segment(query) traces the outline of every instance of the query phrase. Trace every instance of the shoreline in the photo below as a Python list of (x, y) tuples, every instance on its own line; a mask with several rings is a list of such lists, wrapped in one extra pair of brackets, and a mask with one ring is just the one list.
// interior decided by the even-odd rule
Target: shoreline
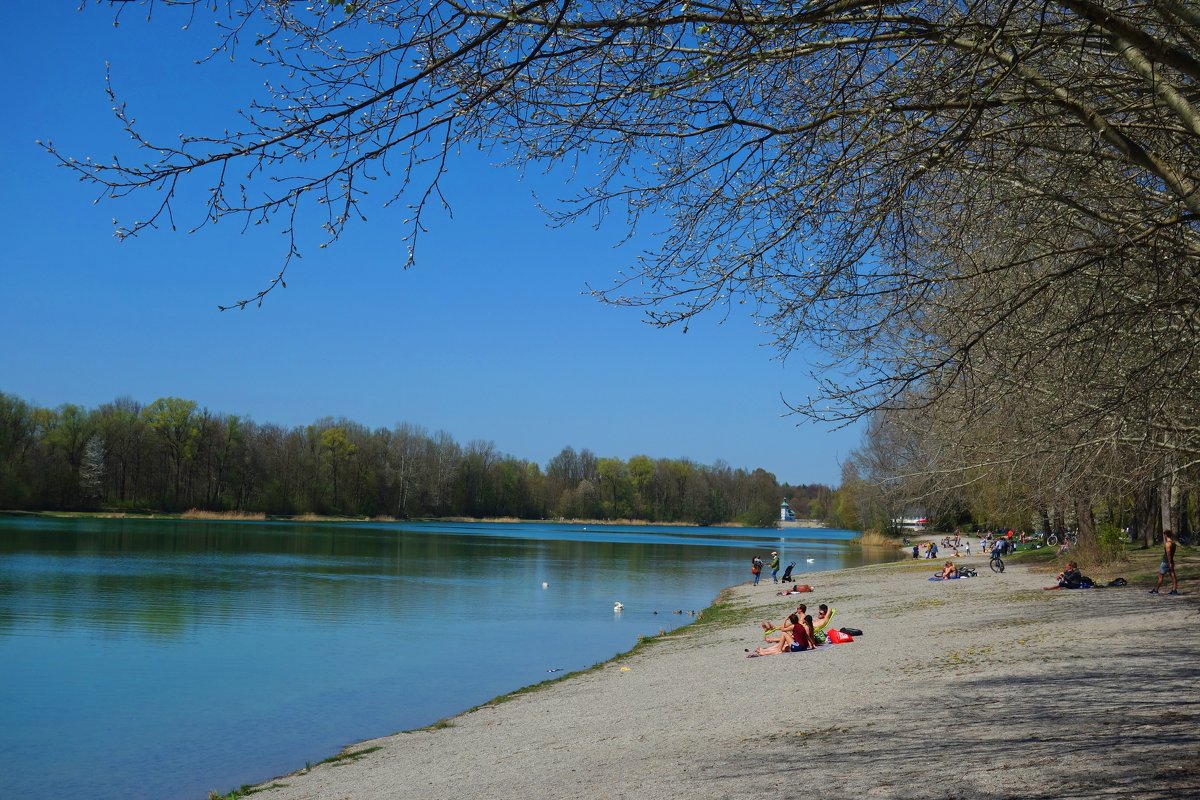
[(111, 519), (200, 522), (281, 522), (304, 523), (434, 523), (551, 524), (607, 526), (702, 527), (765, 530), (801, 529), (808, 530), (832, 529), (828, 524), (818, 520), (802, 520), (803, 524), (759, 528), (735, 522), (710, 523), (702, 526), (697, 523), (682, 521), (656, 521), (633, 519), (524, 519), (513, 517), (425, 517), (403, 518), (387, 516), (363, 517), (313, 514), (285, 515), (273, 515), (262, 512), (198, 512), (194, 510), (182, 512), (152, 511), (63, 511), (0, 509), (0, 516), (41, 517), (53, 519)]
[[(805, 574), (815, 593), (778, 598), (775, 585), (738, 584), (721, 592), (700, 621), (645, 641), (597, 666), (511, 692), (425, 728), (356, 743), (328, 762), (242, 790), (269, 800), (405, 798), (648, 797), (757, 797), (772, 788), (828, 796), (1058, 798), (1078, 794), (1172, 799), (1198, 792), (1200, 781), (1195, 755), (1200, 708), (1185, 699), (1193, 695), (1190, 664), (1200, 653), (1200, 637), (1191, 632), (1198, 607), (1187, 583), (1182, 597), (1149, 596), (1142, 584), (1153, 571), (1153, 553), (1142, 552), (1124, 570), (1129, 587), (1045, 593), (1053, 575), (1014, 561), (1005, 574), (941, 582), (927, 581), (935, 564), (922, 560)], [(863, 629), (857, 641), (811, 652), (746, 659), (744, 650), (762, 642), (755, 620), (780, 618), (793, 600), (835, 607), (835, 623)], [(1194, 551), (1187, 549), (1178, 564), (1189, 575)], [(959, 561), (987, 568), (981, 555)]]

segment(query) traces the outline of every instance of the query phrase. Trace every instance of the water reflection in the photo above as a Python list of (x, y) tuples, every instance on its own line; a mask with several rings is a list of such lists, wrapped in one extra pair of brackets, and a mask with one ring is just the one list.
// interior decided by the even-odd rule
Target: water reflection
[[(305, 524), (0, 518), (0, 702), (8, 724), (0, 727), (0, 765), (8, 790), (23, 798), (203, 797), (207, 792), (267, 778), (324, 757), (350, 741), (423, 725), (507, 691), (545, 679), (551, 669), (582, 669), (632, 645), (636, 639), (689, 621), (672, 610), (704, 608), (723, 586), (747, 581), (749, 556), (779, 550), (785, 561), (797, 560), (796, 575), (877, 558), (845, 546), (852, 532), (679, 528), (603, 528), (550, 524)], [(147, 776), (146, 762), (162, 765)]]

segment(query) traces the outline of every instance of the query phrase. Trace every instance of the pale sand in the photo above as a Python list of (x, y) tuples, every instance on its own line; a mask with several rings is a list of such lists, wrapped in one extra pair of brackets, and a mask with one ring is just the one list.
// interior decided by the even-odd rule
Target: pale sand
[[(701, 624), (660, 640), (603, 668), (455, 717), (448, 728), (395, 735), (348, 748), (382, 747), (351, 763), (327, 764), (270, 782), (287, 785), (253, 795), (261, 800), (456, 798), (753, 798), (786, 796), (824, 798), (1200, 798), (1200, 694), (1196, 683), (1200, 652), (1196, 597), (1148, 596), (1145, 586), (1074, 591), (1042, 591), (1053, 579), (1016, 565), (997, 577), (979, 556), (967, 560), (981, 570), (979, 577), (940, 583), (925, 580), (943, 562), (925, 561), (801, 575), (816, 588), (813, 594), (778, 598), (772, 585), (733, 587), (727, 595), (747, 615), (735, 625)], [(809, 652), (747, 659), (743, 649), (762, 644), (755, 617), (782, 618), (791, 601), (828, 602), (837, 610), (836, 623), (865, 631), (855, 642)]]

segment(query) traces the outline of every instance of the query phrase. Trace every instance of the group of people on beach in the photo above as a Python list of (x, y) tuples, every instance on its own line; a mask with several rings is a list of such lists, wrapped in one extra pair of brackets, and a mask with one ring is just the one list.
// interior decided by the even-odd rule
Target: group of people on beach
[(826, 604), (819, 604), (816, 618), (807, 613), (807, 604), (801, 604), (780, 623), (764, 620), (759, 623), (767, 644), (752, 651), (747, 650), (747, 657), (752, 657), (810, 650), (826, 642), (827, 630), (836, 612)]
[[(751, 572), (753, 576), (753, 586), (758, 585), (765, 565), (763, 559), (757, 556), (753, 556), (751, 564)], [(772, 551), (770, 555), (770, 564), (769, 566), (773, 583), (778, 583), (778, 573), (780, 566), (780, 559), (777, 551)]]

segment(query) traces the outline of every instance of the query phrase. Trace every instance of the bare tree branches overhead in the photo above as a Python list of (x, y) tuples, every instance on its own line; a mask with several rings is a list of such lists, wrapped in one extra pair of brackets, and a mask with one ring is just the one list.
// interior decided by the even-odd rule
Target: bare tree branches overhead
[[(170, 222), (181, 192), (207, 198), (199, 224), (235, 216), (249, 224), (320, 225), (331, 242), (361, 215), (367, 190), (405, 205), (409, 264), (431, 206), (447, 204), (440, 187), (449, 160), (464, 147), (497, 148), (512, 165), (596, 162), (600, 168), (574, 199), (553, 211), (561, 223), (619, 211), (628, 226), (667, 220), (659, 245), (598, 298), (641, 308), (656, 325), (686, 324), (696, 314), (747, 302), (784, 356), (803, 342), (826, 353), (819, 396), (795, 401), (798, 412), (842, 422), (881, 410), (940, 406), (964, 429), (990, 413), (996, 393), (1021, 397), (1030, 416), (1021, 443), (1068, 452), (1119, 446), (1200, 453), (1197, 326), (1200, 321), (1200, 12), (1185, 0), (818, 0), (795, 2), (384, 0), (149, 0), (139, 6), (158, 14), (211, 15), (221, 23), (213, 51), (266, 65), (268, 83), (234, 132), (190, 133), (168, 144), (143, 138), (116, 97), (117, 117), (138, 145), (137, 156), (103, 163), (58, 156), (111, 197), (150, 202), (142, 219), (119, 229), (126, 236)], [(236, 305), (262, 301), (274, 284)]]

